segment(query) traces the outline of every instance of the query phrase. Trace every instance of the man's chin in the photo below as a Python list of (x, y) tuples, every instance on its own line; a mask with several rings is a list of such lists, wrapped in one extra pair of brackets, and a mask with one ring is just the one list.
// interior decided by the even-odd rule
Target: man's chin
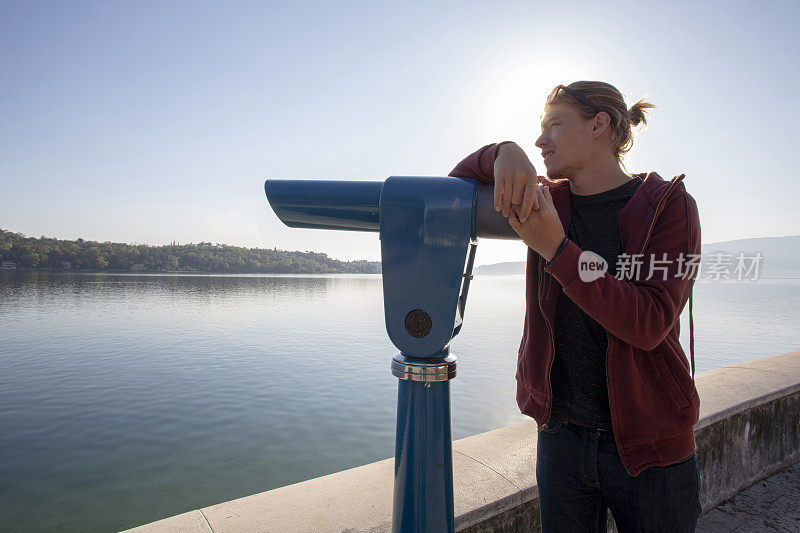
[(575, 166), (567, 164), (563, 164), (557, 167), (551, 164), (550, 166), (545, 165), (546, 167), (546, 175), (551, 181), (560, 180), (570, 180), (571, 176), (576, 174), (578, 168)]
[(549, 180), (553, 181), (561, 179), (568, 179), (568, 177), (562, 168), (549, 168), (549, 166), (546, 170), (546, 175)]

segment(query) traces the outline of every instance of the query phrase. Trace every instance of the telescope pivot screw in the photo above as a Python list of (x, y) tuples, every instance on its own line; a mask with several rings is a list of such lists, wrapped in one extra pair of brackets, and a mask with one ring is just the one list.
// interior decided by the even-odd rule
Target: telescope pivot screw
[(421, 338), (426, 336), (431, 331), (432, 323), (430, 315), (426, 312), (420, 309), (416, 309), (408, 313), (405, 319), (405, 327), (408, 333), (414, 337)]

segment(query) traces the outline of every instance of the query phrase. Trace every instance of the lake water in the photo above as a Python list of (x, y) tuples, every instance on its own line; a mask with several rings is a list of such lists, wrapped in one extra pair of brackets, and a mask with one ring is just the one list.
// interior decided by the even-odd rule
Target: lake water
[[(390, 361), (396, 350), (384, 333), (381, 277), (366, 275), (307, 276), (89, 275), (3, 271), (0, 275), (0, 529), (6, 531), (117, 530), (393, 456), (397, 381), (390, 373)], [(458, 376), (452, 382), (453, 437), (457, 439), (525, 420), (516, 408), (514, 373), (524, 313), (523, 276), (476, 276), (471, 286), (464, 328), (451, 344), (458, 359)], [(697, 372), (800, 348), (800, 279), (697, 282), (695, 289), (695, 348)], [(684, 312), (681, 335), (688, 354), (688, 315)]]

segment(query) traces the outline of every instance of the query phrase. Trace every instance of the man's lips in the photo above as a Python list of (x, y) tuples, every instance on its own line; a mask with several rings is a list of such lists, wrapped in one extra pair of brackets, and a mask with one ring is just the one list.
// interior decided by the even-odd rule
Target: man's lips
[(547, 159), (555, 153), (554, 150), (545, 150), (547, 151), (542, 152), (543, 159), (546, 161)]

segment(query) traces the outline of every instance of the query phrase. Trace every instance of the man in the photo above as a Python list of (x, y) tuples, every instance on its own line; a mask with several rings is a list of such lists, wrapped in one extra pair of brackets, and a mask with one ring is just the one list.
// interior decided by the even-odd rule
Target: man
[[(691, 320), (691, 295), (700, 249), (700, 226), (696, 203), (683, 186), (683, 174), (665, 182), (656, 172), (628, 175), (622, 169), (622, 156), (632, 147), (632, 127), (646, 122), (645, 111), (655, 106), (641, 100), (628, 109), (620, 92), (608, 83), (583, 81), (554, 88), (547, 101), (536, 146), (541, 149), (549, 180), (539, 176), (521, 148), (509, 142), (485, 146), (461, 162), (450, 174), (494, 183), (495, 204), (529, 248), (526, 283), (526, 314), (517, 367), (517, 400), (521, 411), (538, 421), (537, 476), (542, 531), (606, 531), (609, 507), (620, 531), (693, 531), (702, 509), (699, 500), (700, 481), (693, 430), (699, 411), (699, 398), (694, 386), (693, 327)], [(679, 342), (679, 316), (688, 300), (690, 308), (691, 369)]]

